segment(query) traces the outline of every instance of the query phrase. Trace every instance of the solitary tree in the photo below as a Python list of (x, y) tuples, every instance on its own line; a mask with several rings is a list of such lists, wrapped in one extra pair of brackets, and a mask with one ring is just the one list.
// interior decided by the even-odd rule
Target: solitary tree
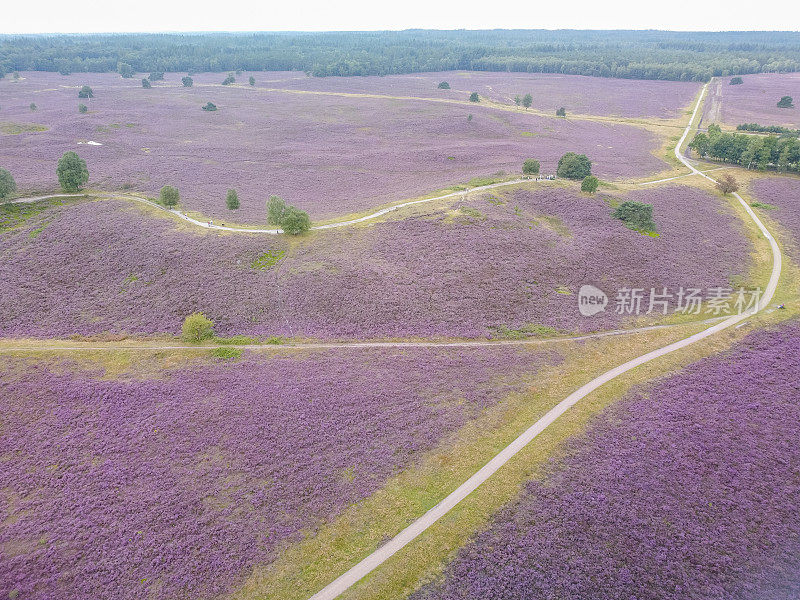
[(784, 96), (778, 101), (777, 106), (781, 108), (794, 108), (793, 99), (791, 96)]
[(516, 95), (514, 99), (515, 104), (516, 106), (520, 106), (522, 102), (522, 101), (521, 97), (518, 95)]
[(30, 111), (32, 111), (32, 112), (37, 110), (37, 106), (35, 103), (31, 102), (29, 106)]
[(238, 195), (235, 189), (229, 189), (227, 193), (226, 200), (226, 204), (228, 209), (233, 210), (238, 209), (240, 206)]
[(218, 110), (216, 105), (215, 104), (211, 102), (207, 102), (207, 104), (201, 107), (203, 111), (208, 111), (212, 112)]
[(222, 85), (229, 85), (233, 83), (235, 83), (235, 78), (232, 74), (228, 74), (228, 76), (223, 80)]
[(193, 85), (193, 81), (192, 77), (188, 76), (184, 76), (181, 80), (184, 87), (192, 87)]
[(147, 89), (151, 88), (151, 84), (149, 80), (147, 78), (143, 78), (141, 81), (142, 85), (143, 88)]
[(591, 194), (595, 193), (598, 188), (599, 183), (599, 179), (595, 176), (589, 175), (582, 180), (581, 187), (581, 191), (586, 192)]
[(284, 200), (277, 196), (271, 196), (267, 204), (267, 214), (269, 223), (276, 226), (280, 226), (283, 219), (283, 215), (286, 209), (286, 204)]
[(173, 186), (165, 185), (160, 191), (159, 200), (161, 204), (168, 208), (172, 208), (178, 204), (180, 199), (179, 190)]
[(591, 163), (586, 155), (569, 152), (562, 156), (558, 163), (557, 172), (557, 176), (571, 179), (583, 179), (591, 174)]
[(532, 95), (529, 93), (524, 96), (522, 100), (522, 104), (525, 108), (527, 110), (532, 104)]
[(87, 85), (83, 85), (78, 94), (79, 99), (80, 98), (93, 98), (93, 91), (91, 87)]
[(251, 86), (255, 86), (256, 81), (254, 76), (250, 76), (249, 79), (249, 85)]
[(730, 174), (722, 174), (719, 178), (716, 184), (716, 188), (725, 195), (738, 191), (738, 183), (734, 177)]
[(730, 80), (729, 85), (736, 85), (743, 84), (743, 82), (742, 77), (738, 76), (737, 76), (735, 77), (734, 77)]
[(57, 170), (57, 176), (62, 189), (67, 192), (77, 192), (88, 181), (89, 175), (86, 162), (75, 153), (70, 151), (65, 153), (58, 161)]
[(283, 214), (281, 225), (280, 225), (284, 232), (293, 235), (297, 235), (306, 232), (310, 229), (310, 219), (307, 213), (293, 206), (287, 206)]
[(469, 101), (472, 102), (479, 102), (480, 100), (479, 94), (476, 92), (472, 92), (469, 98)]
[(189, 342), (198, 343), (213, 336), (213, 327), (214, 323), (201, 312), (197, 312), (186, 317), (182, 326), (182, 336), (184, 340)]
[(87, 113), (88, 111), (88, 107), (84, 104), (80, 103), (78, 107), (79, 113)]
[(133, 78), (135, 74), (133, 67), (129, 63), (119, 62), (118, 65), (118, 73), (124, 78)]
[(450, 86), (448, 82), (444, 81), (443, 81), (438, 84), (438, 89), (443, 89), (447, 90), (450, 89)]
[(556, 110), (556, 116), (565, 117), (566, 117), (566, 111), (564, 107), (560, 107), (560, 108)]
[(538, 160), (532, 159), (526, 159), (523, 164), (523, 175), (538, 175), (540, 170), (540, 164)]
[(16, 191), (17, 187), (14, 179), (11, 173), (7, 170), (0, 168), (0, 199), (5, 199)]

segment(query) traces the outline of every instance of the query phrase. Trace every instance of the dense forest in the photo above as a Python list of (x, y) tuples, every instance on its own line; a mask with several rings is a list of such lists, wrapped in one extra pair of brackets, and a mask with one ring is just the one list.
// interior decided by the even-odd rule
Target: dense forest
[(607, 77), (705, 81), (712, 76), (800, 70), (800, 32), (708, 32), (529, 30), (445, 31), (411, 30), (394, 32), (151, 34), (51, 35), (0, 35), (0, 73), (27, 70), (70, 72), (110, 72), (125, 68), (142, 74), (156, 71), (189, 72), (244, 70), (298, 70), (317, 76), (348, 75), (382, 75), (430, 71), (461, 70), (566, 73)]

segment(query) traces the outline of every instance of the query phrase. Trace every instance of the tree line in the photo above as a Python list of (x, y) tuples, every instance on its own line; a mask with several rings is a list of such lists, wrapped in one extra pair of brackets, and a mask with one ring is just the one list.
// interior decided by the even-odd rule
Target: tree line
[(62, 72), (111, 72), (124, 70), (128, 73), (256, 71), (269, 70), (304, 71), (315, 76), (383, 75), (432, 71), (462, 70), (560, 73), (622, 78), (703, 81), (711, 77), (764, 72), (800, 71), (800, 32), (708, 32), (531, 30), (448, 31), (410, 30), (393, 32), (230, 33), (159, 34), (31, 35), (0, 35), (0, 74), (26, 70)]
[(748, 169), (765, 170), (777, 170), (783, 172), (800, 171), (800, 139), (789, 135), (777, 136), (760, 136), (737, 133), (723, 133), (718, 125), (713, 124), (708, 127), (708, 133), (698, 133), (688, 146), (694, 150), (702, 157), (740, 165)]

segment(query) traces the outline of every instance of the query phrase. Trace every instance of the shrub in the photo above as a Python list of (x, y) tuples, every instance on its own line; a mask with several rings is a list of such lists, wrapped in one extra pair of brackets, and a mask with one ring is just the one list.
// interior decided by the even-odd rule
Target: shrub
[(198, 343), (213, 336), (213, 322), (209, 319), (200, 311), (186, 317), (182, 326), (182, 336), (184, 340), (194, 343)]
[(255, 86), (256, 81), (254, 76), (250, 76), (249, 79), (249, 85), (251, 86)]
[(193, 85), (193, 81), (192, 77), (188, 76), (184, 76), (181, 80), (184, 87), (192, 87)]
[(743, 84), (743, 82), (742, 77), (736, 76), (738, 77), (734, 77), (730, 80), (729, 85), (736, 85)]
[(522, 100), (522, 104), (526, 110), (532, 105), (532, 95), (529, 93), (524, 96)]
[(141, 80), (142, 86), (143, 88), (147, 89), (151, 88), (151, 84), (149, 80), (146, 78), (145, 78)]
[(125, 63), (121, 61), (118, 65), (118, 73), (124, 78), (134, 78), (135, 72), (130, 64)]
[(78, 95), (79, 98), (93, 98), (93, 91), (91, 87), (87, 85), (83, 85), (81, 89), (79, 90)]
[(36, 111), (38, 107), (37, 106), (36, 104), (32, 102), (29, 106), (30, 111)]
[(17, 187), (14, 179), (12, 175), (8, 170), (0, 168), (0, 199), (5, 199), (16, 191)]
[(78, 107), (79, 113), (87, 113), (88, 111), (88, 107), (84, 104), (80, 103)]
[(438, 89), (440, 89), (449, 90), (450, 88), (449, 82), (443, 81), (438, 84)]
[(290, 205), (284, 210), (281, 227), (285, 233), (292, 235), (298, 235), (309, 230), (311, 225), (309, 215), (304, 211)]
[(738, 191), (738, 184), (735, 178), (730, 174), (722, 174), (719, 178), (716, 184), (716, 188), (725, 195)]
[(207, 102), (207, 104), (202, 107), (202, 110), (207, 111), (216, 111), (218, 110), (216, 105), (211, 102)]
[(586, 192), (591, 194), (595, 193), (598, 188), (599, 184), (599, 179), (595, 176), (590, 175), (584, 178), (581, 184), (581, 191)]
[(473, 120), (473, 116), (474, 115), (470, 114), (469, 113), (467, 118), (468, 122), (471, 122)]
[(778, 101), (777, 106), (781, 108), (794, 108), (793, 99), (791, 96), (784, 96)]
[(271, 196), (267, 204), (267, 209), (268, 223), (276, 226), (280, 226), (282, 222), (284, 212), (286, 208), (286, 204), (284, 200), (277, 196)]
[(564, 107), (560, 107), (560, 108), (556, 110), (556, 116), (562, 117), (566, 117), (566, 111)]
[(235, 77), (231, 74), (230, 74), (223, 80), (222, 85), (229, 85), (233, 83), (235, 83)]
[(656, 228), (653, 218), (653, 209), (652, 205), (633, 201), (625, 201), (614, 210), (612, 214), (613, 217), (620, 220), (630, 229), (645, 232), (654, 232)]
[(480, 101), (480, 98), (478, 93), (473, 91), (470, 95), (469, 100), (470, 102), (474, 102), (476, 103)]
[(540, 170), (540, 162), (534, 159), (526, 159), (523, 164), (522, 172), (526, 175), (535, 175), (539, 174)]
[(233, 210), (238, 209), (240, 205), (237, 192), (233, 189), (229, 189), (226, 196), (226, 205), (229, 210)]
[(583, 179), (591, 174), (591, 163), (587, 157), (583, 154), (579, 155), (571, 152), (562, 156), (558, 163), (557, 172), (557, 176), (572, 179)]
[(67, 192), (76, 192), (88, 181), (89, 175), (86, 162), (75, 153), (70, 151), (65, 153), (58, 161), (57, 170), (57, 176), (62, 189)]
[(211, 353), (212, 357), (216, 358), (225, 359), (237, 359), (241, 357), (242, 353), (242, 349), (238, 348), (228, 347), (219, 347), (214, 349)]
[(151, 72), (149, 75), (148, 79), (151, 81), (156, 81), (165, 79), (164, 78), (164, 72)]
[(166, 185), (160, 191), (159, 199), (160, 203), (166, 207), (171, 208), (175, 206), (179, 203), (180, 198), (178, 189), (172, 186)]

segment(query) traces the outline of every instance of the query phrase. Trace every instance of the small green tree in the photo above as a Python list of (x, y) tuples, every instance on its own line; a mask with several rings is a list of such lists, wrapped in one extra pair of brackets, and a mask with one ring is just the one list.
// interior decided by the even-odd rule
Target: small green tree
[(118, 63), (118, 73), (124, 78), (134, 78), (135, 72), (130, 64), (122, 62)]
[(526, 110), (531, 107), (532, 103), (532, 95), (529, 93), (524, 96), (522, 100), (522, 104)]
[(256, 81), (254, 76), (250, 76), (249, 79), (249, 85), (251, 86), (255, 86)]
[(239, 208), (240, 206), (238, 195), (235, 189), (229, 189), (226, 196), (226, 205), (229, 210), (234, 210)]
[(616, 208), (612, 213), (613, 217), (622, 221), (630, 229), (645, 232), (654, 232), (656, 228), (653, 218), (653, 209), (652, 205), (633, 201), (625, 201)]
[(165, 79), (164, 78), (164, 72), (151, 72), (149, 75), (148, 79), (151, 81), (156, 81)]
[(286, 234), (296, 235), (307, 232), (310, 228), (311, 224), (309, 216), (306, 212), (299, 209), (293, 206), (287, 206), (282, 217), (281, 227)]
[(89, 175), (86, 162), (75, 153), (70, 151), (65, 153), (59, 160), (57, 166), (57, 176), (62, 189), (66, 192), (76, 192), (88, 182)]
[(31, 102), (29, 106), (30, 111), (35, 112), (37, 109), (38, 108), (36, 104), (32, 102)]
[(738, 85), (743, 84), (743, 80), (741, 76), (738, 76), (734, 77), (730, 80), (729, 85)]
[(581, 191), (591, 194), (595, 193), (597, 191), (599, 184), (599, 179), (595, 176), (589, 175), (584, 178), (581, 184)]
[(228, 76), (223, 80), (222, 85), (229, 85), (233, 83), (235, 83), (235, 78), (232, 74), (228, 74)]
[(141, 79), (142, 87), (146, 89), (150, 89), (151, 88), (151, 84), (149, 80), (146, 78)]
[(173, 208), (179, 203), (180, 199), (179, 190), (173, 186), (165, 185), (160, 191), (159, 200), (161, 204), (168, 208)]
[(591, 174), (591, 163), (586, 155), (569, 152), (562, 156), (558, 163), (557, 172), (557, 176), (571, 179), (583, 179)]
[(447, 81), (443, 81), (438, 84), (438, 89), (450, 90), (450, 86), (448, 82)]
[(284, 200), (277, 196), (271, 196), (268, 201), (267, 206), (267, 215), (269, 224), (277, 226), (281, 226), (283, 220), (283, 216), (286, 209), (286, 204)]
[(211, 112), (216, 111), (218, 110), (216, 105), (215, 104), (211, 102), (207, 102), (207, 104), (201, 107), (203, 109), (202, 110)]
[(93, 91), (91, 87), (87, 85), (83, 85), (81, 89), (79, 90), (78, 95), (79, 98), (93, 98)]
[(707, 154), (710, 146), (710, 142), (709, 138), (707, 134), (701, 132), (696, 135), (693, 140), (688, 146), (691, 149), (695, 150), (699, 156), (703, 157)]
[(556, 110), (556, 116), (562, 117), (566, 117), (566, 111), (564, 107), (560, 107), (560, 108)]
[(80, 103), (78, 107), (79, 113), (80, 113), (84, 114), (88, 112), (88, 107), (84, 104)]
[(538, 160), (532, 159), (526, 159), (523, 164), (522, 170), (524, 175), (538, 175), (540, 171), (540, 164)]
[(516, 95), (514, 99), (515, 105), (517, 106), (521, 106), (522, 102), (522, 100), (520, 96), (518, 95)]
[(199, 343), (213, 336), (213, 327), (214, 323), (201, 312), (195, 312), (185, 318), (182, 327), (182, 336), (185, 341), (193, 343)]
[(784, 96), (778, 101), (777, 106), (781, 108), (794, 108), (793, 99), (791, 96)]
[(181, 80), (184, 87), (192, 87), (193, 85), (193, 81), (192, 77), (188, 76), (184, 76)]
[(8, 170), (0, 168), (0, 199), (5, 199), (15, 192), (17, 188), (15, 181), (12, 175)]
[(474, 115), (470, 114), (469, 113), (467, 118), (468, 122), (471, 122), (473, 120), (473, 116)]
[(480, 98), (478, 93), (473, 91), (470, 95), (469, 100), (470, 102), (474, 102), (476, 103), (480, 101)]

